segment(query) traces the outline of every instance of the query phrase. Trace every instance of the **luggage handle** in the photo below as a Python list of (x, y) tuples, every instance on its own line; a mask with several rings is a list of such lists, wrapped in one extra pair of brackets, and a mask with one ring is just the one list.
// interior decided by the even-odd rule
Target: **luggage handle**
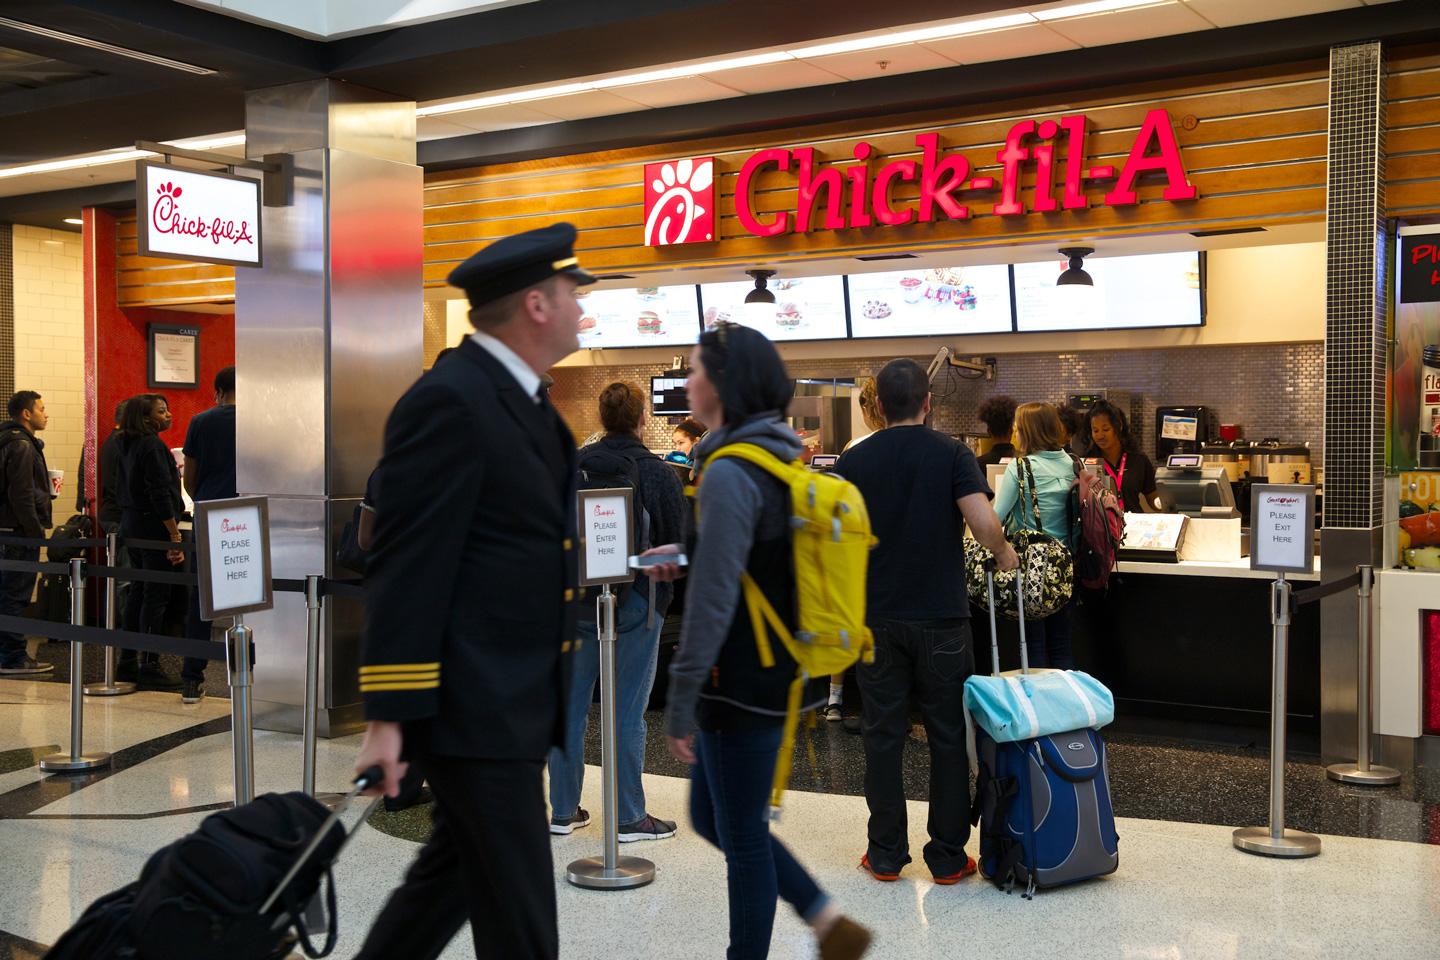
[[(262, 915), (266, 913), (307, 863), (331, 828), (335, 825), (353, 800), (366, 789), (384, 782), (384, 771), (378, 764), (371, 767), (355, 778), (352, 788), (322, 824), (304, 850), (258, 911)], [(358, 831), (358, 827), (348, 833), (336, 854), (336, 858)], [(381, 797), (374, 797), (360, 822), (366, 821)]]
[[(991, 634), (993, 675), (998, 677), (1001, 673), (998, 654), (998, 639), (994, 590), (994, 575), (998, 567), (997, 560), (992, 556), (984, 561), (983, 566), (986, 576)], [(1020, 645), (1021, 671), (1022, 675), (1029, 675), (1028, 652), (1028, 642), (1026, 636), (1023, 599), (1023, 567), (1024, 559), (1021, 555), (1020, 560), (1021, 566), (1016, 569), (1015, 584), (1017, 600)]]

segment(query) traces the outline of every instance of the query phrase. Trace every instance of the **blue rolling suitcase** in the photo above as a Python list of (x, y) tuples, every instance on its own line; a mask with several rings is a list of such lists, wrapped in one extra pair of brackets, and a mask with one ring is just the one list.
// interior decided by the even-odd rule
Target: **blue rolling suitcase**
[(980, 825), (980, 874), (1008, 893), (1019, 885), (1030, 899), (1036, 890), (1110, 874), (1118, 868), (1118, 840), (1111, 801), (1105, 743), (1097, 728), (1113, 719), (1113, 699), (1102, 685), (1082, 673), (1065, 670), (1030, 674), (1025, 642), (1022, 598), (1020, 629), (1022, 668), (1020, 677), (1001, 677), (991, 602), (993, 677), (972, 677), (966, 684), (967, 725), (973, 731), (972, 763), (977, 769), (977, 785), (971, 820)]

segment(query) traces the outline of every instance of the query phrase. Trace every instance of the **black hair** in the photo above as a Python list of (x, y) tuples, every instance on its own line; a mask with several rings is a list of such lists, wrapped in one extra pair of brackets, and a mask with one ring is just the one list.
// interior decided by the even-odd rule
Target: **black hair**
[(117, 403), (114, 415), (114, 423), (118, 426), (122, 421), (125, 409), (128, 401), (122, 400)]
[(700, 358), (708, 377), (715, 386), (724, 412), (724, 422), (728, 425), (738, 424), (757, 414), (773, 411), (783, 414), (794, 395), (794, 384), (776, 348), (763, 334), (748, 327), (728, 323), (706, 330), (700, 336)]
[(1072, 438), (1079, 433), (1084, 422), (1084, 414), (1076, 408), (1068, 404), (1057, 406), (1056, 411), (1064, 429)]
[(10, 399), (8, 405), (8, 415), (10, 420), (18, 422), (24, 412), (32, 410), (35, 402), (41, 399), (41, 395), (35, 391), (23, 390), (14, 394)]
[(1088, 445), (1094, 447), (1094, 442), (1091, 436), (1091, 423), (1096, 416), (1106, 416), (1119, 438), (1122, 452), (1135, 452), (1138, 448), (1130, 430), (1127, 418), (1121, 409), (1116, 404), (1104, 399), (1096, 401), (1086, 413), (1084, 429)]
[(977, 410), (977, 418), (985, 424), (990, 437), (1003, 442), (1009, 442), (1012, 435), (1017, 402), (1009, 396), (1000, 395), (988, 398), (980, 404)]
[(913, 419), (922, 412), (929, 389), (929, 380), (925, 370), (911, 358), (899, 358), (886, 364), (876, 376), (876, 396), (886, 422), (890, 424)]
[(124, 410), (121, 420), (121, 432), (128, 436), (140, 436), (153, 435), (157, 433), (148, 418), (154, 403), (167, 401), (164, 395), (149, 393), (135, 395), (124, 402)]
[(235, 393), (236, 388), (236, 382), (235, 367), (231, 365), (223, 368), (217, 372), (214, 381), (214, 391), (227, 395)]

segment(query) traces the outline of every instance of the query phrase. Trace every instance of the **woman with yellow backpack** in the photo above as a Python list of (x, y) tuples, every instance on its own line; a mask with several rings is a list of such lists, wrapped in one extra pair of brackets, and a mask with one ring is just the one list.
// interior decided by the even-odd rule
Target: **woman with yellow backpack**
[[(649, 554), (687, 552), (693, 558), (680, 646), (671, 664), (665, 730), (670, 753), (692, 765), (691, 812), (694, 829), (726, 855), (731, 936), (727, 960), (763, 960), (768, 954), (778, 894), (816, 931), (821, 960), (855, 960), (868, 948), (870, 932), (843, 916), (770, 829), (766, 809), (789, 766), (780, 759), (782, 742), (793, 736), (796, 708), (813, 709), (825, 703), (825, 678), (837, 660), (822, 658), (807, 672), (790, 652), (797, 641), (852, 659), (869, 646), (862, 611), (819, 611), (800, 594), (812, 591), (817, 577), (810, 565), (797, 577), (800, 530), (791, 536), (796, 506), (800, 439), (781, 417), (793, 395), (793, 383), (772, 343), (751, 328), (726, 324), (704, 332), (692, 358), (688, 394), (694, 416), (712, 429), (692, 451), (698, 469), (696, 542), (689, 552), (676, 543), (649, 550)], [(824, 524), (825, 542), (868, 552), (870, 540), (862, 502), (846, 502), (838, 478), (822, 478), (809, 486), (809, 502), (818, 508), (833, 504), (836, 521)], [(859, 620), (859, 628), (833, 630), (816, 624), (827, 615)], [(667, 581), (683, 574), (676, 563), (648, 567), (655, 578)], [(863, 535), (850, 521), (864, 523)]]

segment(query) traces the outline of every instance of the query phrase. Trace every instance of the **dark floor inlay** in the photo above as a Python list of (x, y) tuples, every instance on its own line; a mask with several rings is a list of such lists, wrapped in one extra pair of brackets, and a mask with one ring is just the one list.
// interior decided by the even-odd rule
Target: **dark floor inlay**
[(221, 801), (202, 805), (141, 813), (83, 814), (32, 814), (26, 817), (27, 820), (102, 820), (106, 821), (127, 820), (143, 820), (230, 809), (234, 806), (233, 801)]
[(49, 946), (38, 943), (0, 929), (0, 960), (40, 960), (48, 950)]
[(0, 751), (0, 774), (13, 772), (35, 766), (41, 758), (60, 752), (62, 748), (58, 745), (52, 744), (39, 746)]

